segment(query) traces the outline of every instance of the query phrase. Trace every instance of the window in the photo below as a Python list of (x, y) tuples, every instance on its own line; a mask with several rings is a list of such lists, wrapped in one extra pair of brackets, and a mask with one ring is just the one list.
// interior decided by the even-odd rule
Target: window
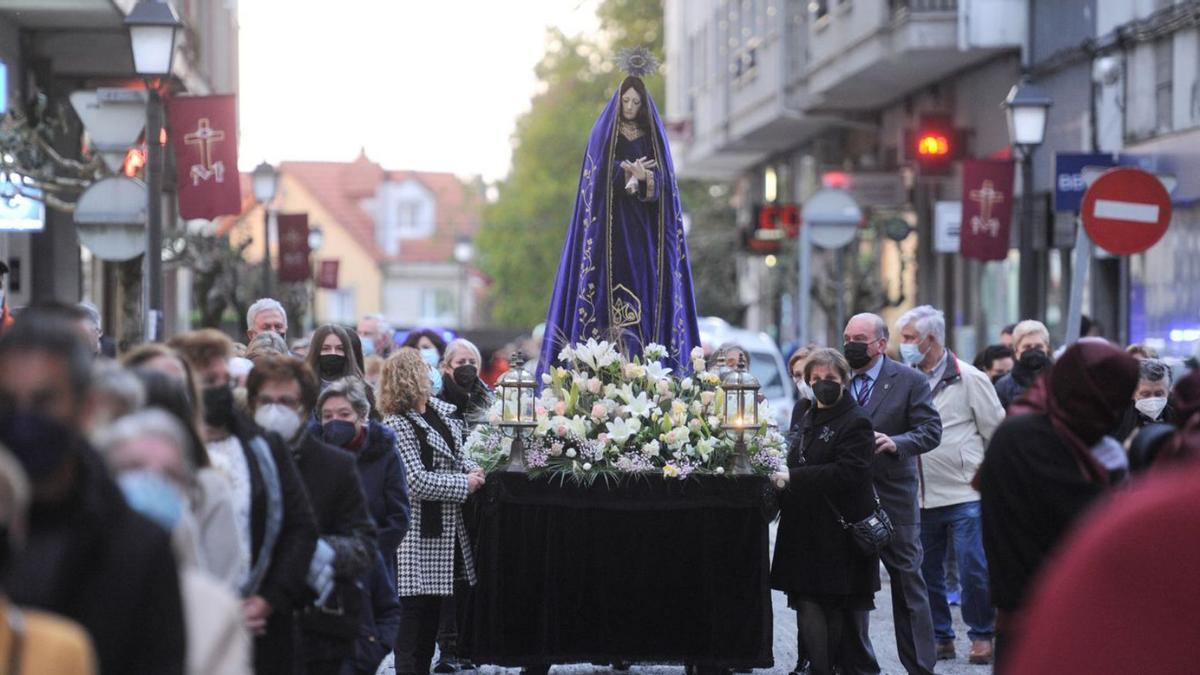
[(420, 230), (420, 218), (422, 206), (420, 202), (413, 200), (400, 201), (397, 207), (397, 226), (401, 237), (409, 236)]
[(452, 320), (455, 316), (456, 307), (454, 294), (449, 289), (443, 288), (425, 288), (420, 291), (421, 305), (421, 321), (438, 322)]
[(1173, 85), (1173, 39), (1169, 37), (1155, 42), (1154, 49), (1155, 84), (1156, 118), (1156, 132), (1160, 133), (1172, 131)]
[(329, 322), (341, 324), (351, 324), (357, 321), (358, 316), (355, 310), (355, 301), (352, 289), (346, 288), (323, 290), (327, 303), (327, 314)]

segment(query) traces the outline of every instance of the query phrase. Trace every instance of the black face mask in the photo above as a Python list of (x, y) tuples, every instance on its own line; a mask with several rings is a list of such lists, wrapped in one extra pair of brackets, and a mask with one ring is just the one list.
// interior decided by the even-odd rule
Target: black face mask
[[(840, 383), (830, 380), (820, 380), (811, 385), (816, 399), (822, 405), (827, 407), (835, 405), (841, 399), (844, 389)], [(860, 343), (850, 343), (853, 344), (862, 344)]]
[(843, 352), (851, 368), (857, 370), (864, 367), (870, 363), (871, 358), (868, 354), (868, 347), (867, 343), (851, 341), (847, 342), (843, 345)]
[(217, 385), (204, 388), (203, 392), (204, 414), (204, 421), (210, 427), (227, 429), (231, 426), (233, 415), (233, 405), (234, 399), (232, 389), (226, 385)]
[(46, 479), (62, 466), (67, 457), (77, 452), (79, 437), (75, 430), (52, 418), (38, 413), (16, 411), (5, 414), (0, 421), (0, 443), (7, 447), (17, 458), (32, 481), (36, 482)]
[(337, 354), (321, 354), (318, 359), (318, 366), (321, 378), (327, 380), (332, 380), (340, 378), (344, 375), (346, 366), (346, 356)]
[(1029, 349), (1022, 354), (1019, 360), (1021, 367), (1026, 370), (1032, 372), (1038, 372), (1050, 364), (1050, 360), (1048, 356), (1039, 349)]
[(452, 376), (454, 382), (464, 389), (469, 390), (477, 379), (478, 375), (478, 370), (476, 366), (472, 365), (463, 365), (454, 369)]

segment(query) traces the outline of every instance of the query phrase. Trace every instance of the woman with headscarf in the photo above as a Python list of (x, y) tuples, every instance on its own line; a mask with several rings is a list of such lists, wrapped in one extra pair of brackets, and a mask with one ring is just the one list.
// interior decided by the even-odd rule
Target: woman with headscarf
[(1125, 457), (1118, 444), (1105, 442), (1107, 433), (1115, 427), (1138, 382), (1138, 364), (1132, 356), (1102, 341), (1081, 341), (1066, 351), (1046, 377), (1040, 378), (1016, 405), (1021, 412), (1012, 411), (993, 436), (977, 478), (981, 499), (984, 548), (987, 556), (992, 600), (997, 609), (996, 662), (998, 670), (1033, 578), (1075, 522), (1094, 501), (1107, 490)]

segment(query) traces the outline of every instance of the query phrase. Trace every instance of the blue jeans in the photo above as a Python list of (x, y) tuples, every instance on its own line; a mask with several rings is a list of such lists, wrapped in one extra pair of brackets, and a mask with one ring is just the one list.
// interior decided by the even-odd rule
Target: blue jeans
[(922, 571), (927, 587), (936, 637), (939, 641), (955, 639), (953, 623), (946, 595), (944, 561), (948, 541), (952, 536), (962, 594), (961, 610), (971, 640), (992, 639), (995, 628), (995, 612), (990, 602), (987, 565), (982, 543), (980, 502), (974, 501), (943, 507), (921, 510), (921, 535), (924, 552)]

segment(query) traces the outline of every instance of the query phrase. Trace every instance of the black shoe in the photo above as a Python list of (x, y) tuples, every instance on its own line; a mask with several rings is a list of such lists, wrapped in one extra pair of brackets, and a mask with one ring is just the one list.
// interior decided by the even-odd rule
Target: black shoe
[(631, 663), (626, 661), (615, 661), (612, 665), (612, 670), (619, 672), (628, 672), (631, 667)]
[(522, 668), (521, 675), (548, 675), (551, 666), (532, 666), (528, 667)]
[(456, 663), (447, 657), (440, 657), (436, 665), (432, 670), (433, 673), (444, 674), (454, 673), (458, 668)]

